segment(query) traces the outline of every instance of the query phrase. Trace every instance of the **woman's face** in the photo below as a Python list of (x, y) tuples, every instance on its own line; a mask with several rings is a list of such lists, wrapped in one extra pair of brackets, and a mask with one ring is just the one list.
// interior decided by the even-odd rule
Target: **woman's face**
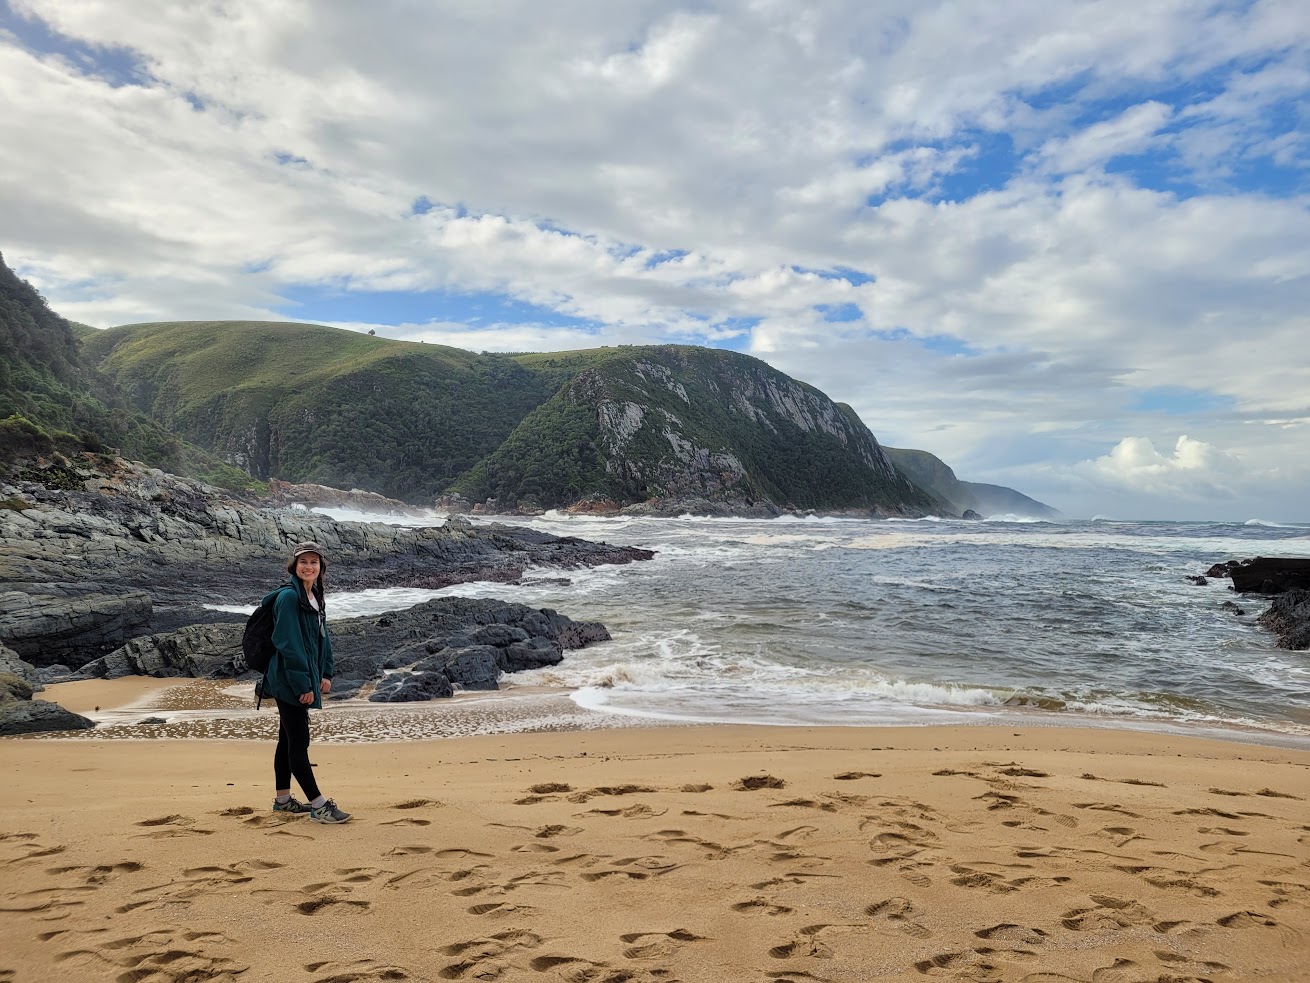
[(321, 565), (319, 555), (312, 553), (304, 553), (296, 559), (296, 572), (299, 579), (306, 584), (312, 584), (318, 577)]

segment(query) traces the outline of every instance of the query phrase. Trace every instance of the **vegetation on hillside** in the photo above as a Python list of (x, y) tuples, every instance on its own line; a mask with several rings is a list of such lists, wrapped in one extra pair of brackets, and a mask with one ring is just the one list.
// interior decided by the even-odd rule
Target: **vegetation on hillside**
[[(857, 418), (853, 422), (819, 390), (793, 380), (757, 359), (731, 352), (685, 346), (621, 347), (580, 352), (517, 356), (518, 363), (567, 383), (554, 397), (533, 411), (492, 455), (454, 483), (453, 489), (474, 500), (493, 497), (504, 507), (527, 503), (548, 507), (590, 496), (630, 503), (655, 498), (724, 498), (748, 503), (770, 501), (783, 507), (825, 509), (886, 507), (929, 510), (938, 504), (893, 471), (881, 458), (877, 442)], [(613, 426), (602, 425), (604, 407), (615, 418), (628, 413), (631, 429), (616, 437)]]
[(70, 323), (52, 311), (34, 288), (11, 271), (0, 256), (0, 460), (10, 461), (24, 456), (116, 451), (132, 459), (230, 487), (244, 487), (252, 483), (242, 471), (225, 465), (182, 440), (154, 420), (126, 405), (111, 382), (84, 361), (77, 336), (95, 329)]
[(273, 322), (169, 322), (123, 326), (103, 333), (87, 342), (87, 349), (133, 403), (188, 438), (264, 477), (359, 488), (413, 501), (429, 500), (498, 446), (526, 414), (551, 394), (550, 379), (528, 371), (506, 355), (483, 355), (444, 346), (399, 342), (322, 326)]

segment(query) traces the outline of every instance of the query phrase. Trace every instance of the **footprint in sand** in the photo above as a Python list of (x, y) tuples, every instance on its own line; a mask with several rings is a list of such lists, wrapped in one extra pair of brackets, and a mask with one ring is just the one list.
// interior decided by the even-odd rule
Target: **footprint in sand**
[(876, 921), (885, 921), (892, 927), (914, 938), (927, 938), (932, 936), (932, 931), (912, 918), (919, 913), (916, 907), (909, 899), (897, 896), (867, 906), (864, 910), (865, 914)]
[(357, 885), (366, 884), (394, 872), (372, 867), (350, 868), (337, 869), (334, 873), (338, 876), (338, 880), (316, 883), (304, 886), (301, 890), (308, 894), (318, 894), (328, 890), (341, 891), (350, 891)]
[(600, 796), (623, 796), (635, 794), (652, 793), (659, 791), (654, 787), (631, 784), (626, 785), (598, 787), (568, 795), (568, 801), (577, 804), (585, 803), (591, 799)]
[(733, 911), (741, 913), (761, 913), (771, 916), (778, 916), (792, 913), (794, 909), (787, 906), (770, 902), (763, 898), (756, 898), (751, 900), (737, 903), (730, 906)]
[(449, 964), (438, 971), (440, 979), (453, 979), (490, 980), (500, 978), (511, 966), (505, 960), (506, 956), (514, 954), (516, 950), (540, 948), (544, 940), (534, 933), (522, 930), (509, 930), (490, 936), (447, 945), (440, 950), (443, 955), (460, 958), (458, 962)]
[(514, 917), (533, 917), (539, 913), (539, 909), (529, 905), (516, 905), (500, 902), (494, 902), (475, 905), (466, 909), (468, 913), (477, 916), (489, 916), (497, 918)]
[(408, 810), (420, 808), (428, 806), (444, 806), (441, 802), (425, 798), (416, 798), (392, 805), (391, 808), (401, 810)]
[(400, 981), (412, 979), (408, 971), (393, 964), (384, 964), (368, 958), (354, 962), (345, 963), (329, 962), (317, 962), (304, 965), (305, 972), (316, 974), (325, 974), (316, 977), (311, 983), (369, 983), (373, 981)]
[(1239, 930), (1257, 929), (1275, 934), (1283, 948), (1297, 948), (1303, 939), (1300, 932), (1263, 913), (1248, 911), (1240, 911), (1217, 919), (1217, 924), (1224, 928)]
[(1038, 955), (1034, 951), (1018, 949), (999, 950), (984, 947), (975, 949), (941, 952), (927, 959), (914, 962), (914, 968), (921, 974), (932, 976), (946, 976), (970, 980), (981, 979), (991, 980), (996, 979), (1005, 980), (1013, 977), (1006, 969), (1006, 963), (1023, 962), (1037, 959)]
[(426, 827), (432, 824), (429, 820), (414, 818), (403, 818), (401, 819), (384, 822), (379, 825), (385, 826), (408, 827)]
[(573, 836), (583, 832), (583, 828), (555, 824), (541, 827), (534, 831), (534, 837), (546, 839), (561, 836)]
[(675, 954), (684, 944), (704, 940), (704, 938), (681, 928), (668, 932), (645, 932), (627, 933), (620, 936), (621, 941), (629, 944), (622, 953), (625, 958), (632, 960), (644, 960), (667, 957)]
[(974, 936), (989, 941), (1005, 942), (1026, 945), (1040, 945), (1049, 940), (1049, 934), (1039, 928), (1023, 926), (1011, 923), (1003, 923), (975, 931)]
[(235, 951), (231, 956), (218, 954), (215, 950), (232, 944), (232, 940), (218, 932), (193, 932), (177, 933), (170, 929), (162, 929), (142, 935), (92, 943), (92, 948), (69, 949), (58, 953), (55, 958), (68, 970), (78, 970), (76, 978), (93, 979), (105, 978), (106, 971), (122, 970), (112, 978), (125, 983), (139, 981), (235, 981), (249, 970), (249, 966), (237, 960)]
[(1138, 902), (1100, 895), (1091, 897), (1095, 907), (1072, 909), (1061, 915), (1061, 924), (1067, 929), (1078, 932), (1092, 932), (1111, 931), (1156, 923), (1156, 917)]
[(736, 791), (752, 791), (762, 789), (780, 789), (786, 786), (785, 781), (774, 776), (765, 774), (766, 775), (747, 776), (740, 779), (732, 786)]
[(211, 835), (215, 830), (203, 829), (194, 827), (194, 818), (175, 814), (137, 822), (135, 825), (141, 827), (150, 827), (155, 828), (153, 832), (134, 834), (138, 837), (151, 838), (155, 839), (197, 835)]
[(329, 895), (324, 895), (307, 899), (295, 905), (295, 909), (303, 915), (314, 915), (329, 909), (367, 911), (371, 906), (371, 902)]

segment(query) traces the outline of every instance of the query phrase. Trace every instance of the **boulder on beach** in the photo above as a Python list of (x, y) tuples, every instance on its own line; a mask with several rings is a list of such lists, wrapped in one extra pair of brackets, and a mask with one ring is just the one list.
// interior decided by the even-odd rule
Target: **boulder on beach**
[(94, 727), (95, 723), (89, 719), (66, 710), (55, 703), (33, 699), (33, 685), (24, 678), (10, 673), (0, 672), (0, 737), (48, 731), (80, 730)]

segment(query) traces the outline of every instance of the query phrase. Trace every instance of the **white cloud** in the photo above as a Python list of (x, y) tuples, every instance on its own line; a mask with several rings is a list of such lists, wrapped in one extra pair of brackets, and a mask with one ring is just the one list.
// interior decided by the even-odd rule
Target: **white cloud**
[(1130, 108), (1115, 118), (1089, 126), (1073, 135), (1049, 140), (1038, 152), (1051, 170), (1062, 173), (1079, 172), (1100, 166), (1119, 156), (1140, 154), (1160, 144), (1159, 132), (1169, 121), (1172, 115), (1171, 107), (1159, 102), (1149, 101)]
[[(0, 36), (0, 201), (5, 255), (67, 315), (98, 324), (149, 319), (296, 316), (280, 299), (308, 288), (501, 294), (601, 326), (596, 330), (529, 323), (462, 329), (443, 319), (381, 330), (487, 350), (750, 336), (750, 351), (853, 404), (879, 436), (938, 452), (968, 478), (1002, 474), (1082, 497), (1069, 468), (1107, 456), (1125, 434), (1146, 434), (1161, 447), (1183, 430), (1210, 446), (1238, 448), (1253, 470), (1269, 470), (1305, 431), (1282, 423), (1310, 415), (1310, 200), (1241, 183), (1253, 166), (1304, 167), (1304, 103), (1310, 84), (1310, 21), (1292, 0), (1248, 4), (1099, 2), (796, 4), (523, 2), (476, 5), (231, 0), (223, 5), (13, 0), (10, 5), (93, 47), (130, 47), (148, 71), (141, 84), (120, 86)], [(1204, 412), (1141, 410), (1140, 391), (1167, 388), (1209, 394)], [(815, 305), (854, 306), (861, 319), (831, 324)], [(1139, 178), (1119, 165), (1148, 155), (1161, 171)], [(1097, 471), (1099, 495), (1119, 486)]]
[(1124, 438), (1106, 455), (1081, 465), (1079, 469), (1090, 479), (1154, 495), (1181, 495), (1189, 497), (1233, 496), (1232, 483), (1243, 476), (1244, 471), (1241, 460), (1209, 444), (1180, 434), (1170, 456), (1162, 455), (1149, 438), (1137, 436)]

